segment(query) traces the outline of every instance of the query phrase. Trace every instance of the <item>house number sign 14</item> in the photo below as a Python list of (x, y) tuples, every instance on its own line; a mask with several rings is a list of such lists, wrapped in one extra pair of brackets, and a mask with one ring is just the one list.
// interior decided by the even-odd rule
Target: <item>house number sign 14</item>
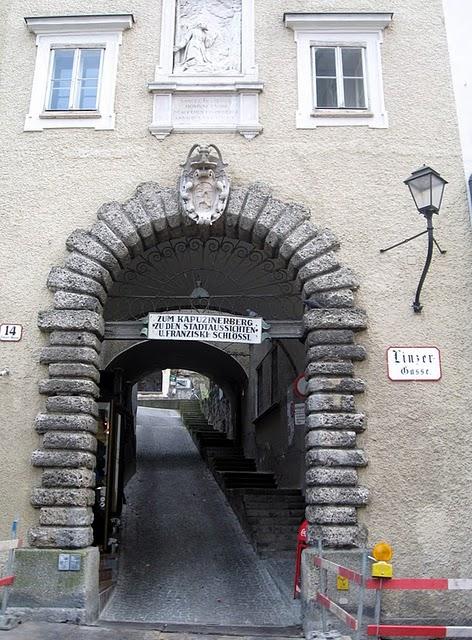
[(434, 347), (410, 347), (397, 346), (391, 347), (387, 350), (387, 359), (388, 377), (393, 381), (438, 381), (441, 377), (441, 371), (440, 352), (438, 348)]
[(16, 324), (0, 324), (0, 341), (7, 341), (11, 342), (20, 341), (22, 336), (22, 325)]

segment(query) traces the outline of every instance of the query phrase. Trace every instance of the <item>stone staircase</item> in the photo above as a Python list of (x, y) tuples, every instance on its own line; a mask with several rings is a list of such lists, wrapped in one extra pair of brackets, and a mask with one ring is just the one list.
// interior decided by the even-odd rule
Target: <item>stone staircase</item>
[(265, 556), (282, 552), (295, 552), (297, 529), (304, 516), (304, 497), (299, 489), (278, 488), (275, 476), (272, 472), (258, 471), (254, 460), (246, 458), (241, 448), (224, 434), (212, 428), (202, 413), (198, 401), (181, 401), (180, 409), (183, 420), (201, 454), (239, 519), (242, 526), (258, 553)]

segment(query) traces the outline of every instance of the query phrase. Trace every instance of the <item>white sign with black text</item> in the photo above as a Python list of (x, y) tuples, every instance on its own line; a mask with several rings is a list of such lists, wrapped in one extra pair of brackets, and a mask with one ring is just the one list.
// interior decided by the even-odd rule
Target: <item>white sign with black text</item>
[(224, 315), (215, 315), (184, 313), (149, 313), (148, 338), (159, 340), (186, 340), (220, 342), (230, 342), (252, 344), (258, 344), (262, 342), (262, 318), (245, 317)]
[(0, 341), (6, 341), (13, 342), (20, 341), (22, 336), (22, 325), (16, 324), (0, 324)]
[(425, 381), (438, 381), (441, 377), (441, 369), (440, 352), (437, 347), (399, 347), (390, 347), (387, 351), (387, 357), (388, 375), (391, 381), (412, 381), (416, 380)]

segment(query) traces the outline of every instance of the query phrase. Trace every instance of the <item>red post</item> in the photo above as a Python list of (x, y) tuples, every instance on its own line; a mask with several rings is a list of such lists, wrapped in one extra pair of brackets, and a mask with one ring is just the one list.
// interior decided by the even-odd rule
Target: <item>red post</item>
[(294, 594), (293, 596), (295, 600), (300, 597), (301, 558), (303, 549), (304, 549), (308, 546), (307, 539), (308, 521), (304, 520), (301, 524), (298, 529), (297, 538), (296, 561), (295, 573), (294, 586)]

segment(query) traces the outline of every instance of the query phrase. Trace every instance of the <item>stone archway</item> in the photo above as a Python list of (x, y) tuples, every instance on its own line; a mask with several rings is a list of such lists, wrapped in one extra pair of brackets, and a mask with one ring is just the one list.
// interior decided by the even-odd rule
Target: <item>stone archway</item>
[[(32, 504), (40, 510), (39, 524), (30, 530), (30, 545), (45, 548), (84, 548), (92, 543), (92, 514), (95, 459), (99, 358), (104, 329), (103, 306), (114, 280), (130, 260), (144, 250), (169, 238), (204, 235), (206, 231), (181, 214), (177, 189), (160, 187), (157, 183), (144, 183), (126, 203), (110, 202), (99, 209), (96, 222), (90, 230), (75, 230), (67, 240), (68, 255), (63, 266), (51, 268), (47, 284), (54, 292), (54, 309), (39, 313), (39, 328), (49, 334), (49, 345), (42, 350), (40, 359), (48, 368), (50, 377), (40, 382), (39, 392), (47, 396), (45, 411), (36, 417), (36, 431), (43, 436), (42, 448), (33, 453), (32, 464), (42, 468), (41, 487), (33, 489)], [(352, 272), (339, 264), (335, 254), (339, 244), (331, 232), (314, 226), (307, 209), (297, 204), (282, 202), (273, 197), (267, 185), (256, 183), (247, 187), (233, 187), (225, 214), (212, 227), (212, 235), (241, 239), (285, 261), (289, 272), (301, 282), (306, 308), (303, 319), (306, 332), (306, 376), (308, 380), (306, 453), (307, 471), (306, 514), (310, 524), (309, 536), (311, 540), (321, 533), (327, 545), (334, 547), (350, 546), (358, 540), (357, 508), (367, 502), (367, 489), (358, 486), (357, 467), (366, 466), (365, 454), (356, 445), (356, 435), (366, 427), (364, 415), (356, 411), (355, 395), (364, 391), (364, 382), (354, 377), (354, 362), (365, 357), (364, 347), (354, 344), (354, 333), (366, 329), (366, 314), (354, 306), (354, 291), (359, 284)]]

